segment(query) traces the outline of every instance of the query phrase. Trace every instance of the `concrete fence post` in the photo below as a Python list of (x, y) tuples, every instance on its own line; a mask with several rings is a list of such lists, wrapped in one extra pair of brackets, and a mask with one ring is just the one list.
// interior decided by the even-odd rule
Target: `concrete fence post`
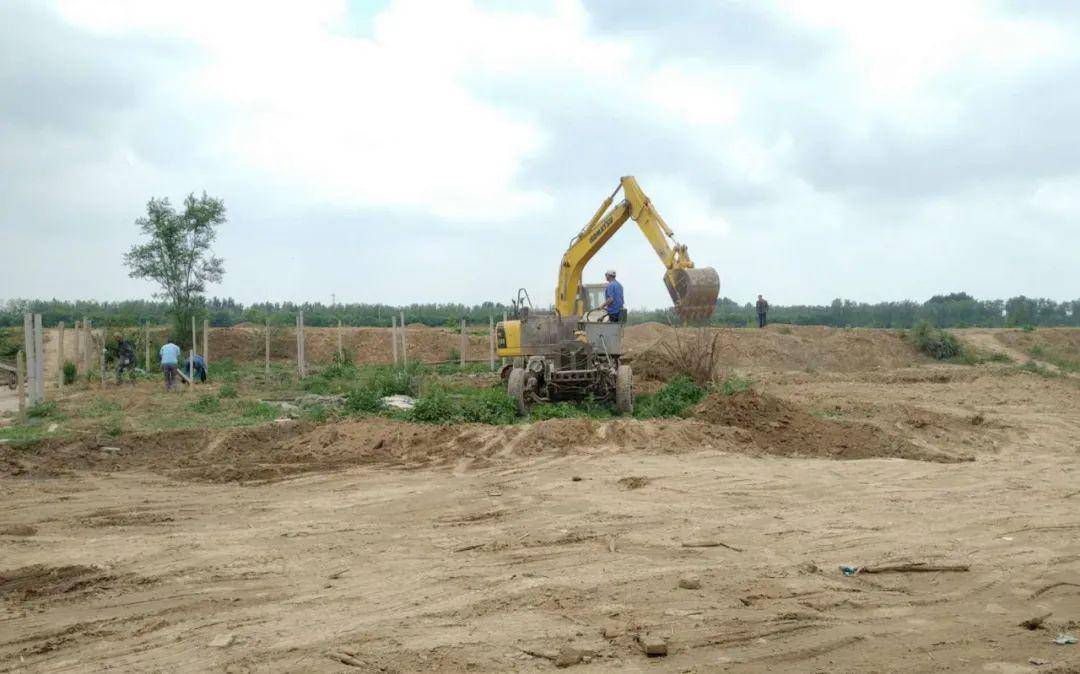
[(34, 378), (36, 371), (36, 367), (34, 358), (35, 354), (34, 327), (33, 318), (33, 314), (29, 313), (24, 313), (24, 353), (26, 368), (25, 383), (27, 390), (29, 400), (31, 405), (35, 404), (36, 388)]
[(45, 360), (43, 344), (43, 323), (41, 314), (34, 314), (34, 337), (35, 359), (35, 392), (36, 402), (40, 403), (45, 400), (44, 389), (44, 370)]
[(151, 368), (150, 359), (150, 342), (149, 323), (147, 320), (144, 324), (144, 347), (145, 351), (144, 368), (147, 373), (149, 373)]
[(209, 364), (208, 342), (209, 326), (209, 322), (207, 318), (204, 318), (203, 323), (203, 351), (202, 355), (204, 360), (204, 364), (205, 370), (208, 376)]
[(402, 366), (407, 367), (407, 335), (405, 327), (404, 313), (402, 310), (399, 317), (400, 323), (401, 346)]
[(269, 377), (270, 369), (270, 330), (268, 316), (265, 320), (264, 338), (265, 342), (264, 351), (264, 362), (265, 374)]
[(496, 368), (496, 341), (494, 317), (489, 315), (489, 367), (493, 372)]
[(84, 343), (84, 349), (83, 353), (84, 361), (84, 371), (89, 372), (91, 368), (91, 353), (93, 349), (92, 342), (92, 323), (90, 319), (85, 316), (83, 321)]
[(25, 381), (24, 370), (25, 372), (24, 354), (22, 350), (17, 351), (16, 364), (17, 395), (18, 401), (18, 417), (20, 425), (25, 425), (26, 421), (26, 400)]
[(390, 319), (390, 351), (394, 359), (394, 365), (397, 365), (397, 316), (391, 314)]
[(337, 328), (337, 353), (339, 362), (343, 362), (344, 358), (343, 348), (342, 327), (342, 322), (339, 318)]
[(58, 391), (62, 391), (64, 384), (64, 357), (65, 351), (64, 347), (65, 327), (65, 323), (61, 320), (58, 325), (58, 339), (57, 362), (57, 371), (58, 369), (57, 379)]
[(77, 374), (82, 362), (82, 332), (81, 321), (77, 320), (73, 323), (73, 327), (75, 346), (74, 360), (76, 367)]
[(460, 351), (459, 356), (460, 366), (464, 367), (466, 363), (466, 355), (468, 343), (468, 335), (466, 329), (466, 319), (462, 317), (460, 324)]

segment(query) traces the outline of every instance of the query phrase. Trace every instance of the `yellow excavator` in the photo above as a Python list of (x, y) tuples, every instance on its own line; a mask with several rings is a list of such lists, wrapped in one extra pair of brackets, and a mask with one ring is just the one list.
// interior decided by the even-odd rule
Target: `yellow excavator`
[[(720, 287), (717, 271), (711, 267), (696, 268), (688, 255), (686, 246), (677, 243), (671, 230), (632, 176), (625, 176), (573, 240), (561, 259), (553, 311), (535, 311), (524, 288), (513, 302), (513, 318), (497, 324), (496, 335), (499, 356), (512, 362), (503, 370), (510, 397), (515, 400), (519, 414), (525, 414), (532, 403), (591, 400), (614, 404), (616, 411), (626, 414), (633, 412), (633, 383), (631, 366), (620, 362), (623, 323), (606, 321), (602, 284), (582, 285), (582, 276), (587, 263), (627, 220), (634, 219), (665, 267), (664, 281), (679, 317), (685, 322), (706, 320), (713, 314)], [(620, 189), (625, 198), (611, 207)]]

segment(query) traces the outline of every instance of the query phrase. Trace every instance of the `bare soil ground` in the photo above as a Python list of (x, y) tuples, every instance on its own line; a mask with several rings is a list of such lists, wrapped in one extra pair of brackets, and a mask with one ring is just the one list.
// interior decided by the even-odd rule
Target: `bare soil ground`
[[(766, 331), (725, 331), (724, 365), (750, 373), (755, 391), (706, 399), (689, 419), (643, 421), (571, 419), (512, 426), (428, 426), (378, 419), (325, 424), (277, 423), (243, 429), (127, 434), (110, 441), (50, 441), (26, 449), (0, 448), (0, 671), (533, 671), (553, 669), (561, 648), (578, 671), (1080, 672), (1080, 645), (1054, 645), (1055, 635), (1080, 631), (1080, 386), (1074, 376), (1041, 376), (1010, 364), (940, 365), (922, 358), (892, 332), (772, 327)], [(918, 562), (966, 567), (966, 571), (841, 574), (840, 565), (876, 567)], [(648, 634), (667, 642), (667, 657), (647, 658), (635, 639)], [(1057, 354), (1080, 356), (1068, 335), (1047, 337)], [(979, 330), (1004, 349), (1027, 352), (1011, 335)], [(663, 331), (635, 325), (638, 355)], [(1044, 616), (1040, 627), (1028, 629), (1019, 623)]]

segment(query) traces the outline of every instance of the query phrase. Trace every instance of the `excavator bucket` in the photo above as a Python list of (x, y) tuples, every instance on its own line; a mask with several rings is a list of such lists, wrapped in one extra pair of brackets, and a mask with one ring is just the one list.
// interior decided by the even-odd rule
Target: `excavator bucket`
[(710, 318), (714, 312), (719, 294), (720, 283), (718, 274), (714, 268), (705, 267), (703, 268), (679, 269), (669, 270), (664, 277), (665, 284), (672, 298), (677, 313), (684, 322), (704, 321)]

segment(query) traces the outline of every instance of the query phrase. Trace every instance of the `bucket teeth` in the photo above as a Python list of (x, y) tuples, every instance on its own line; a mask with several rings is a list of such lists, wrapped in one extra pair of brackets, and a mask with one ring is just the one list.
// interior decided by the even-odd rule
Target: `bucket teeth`
[(674, 304), (677, 313), (681, 320), (689, 322), (696, 321), (705, 321), (711, 317), (715, 310), (720, 287), (719, 276), (714, 268), (705, 267), (701, 268), (669, 270), (665, 275), (664, 281)]

